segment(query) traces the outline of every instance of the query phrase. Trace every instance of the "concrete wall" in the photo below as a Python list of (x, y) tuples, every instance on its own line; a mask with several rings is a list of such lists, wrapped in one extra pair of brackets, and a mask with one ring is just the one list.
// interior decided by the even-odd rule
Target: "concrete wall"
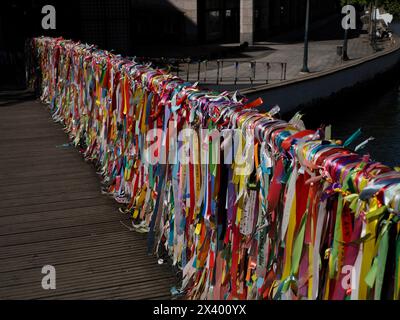
[(178, 9), (183, 12), (183, 14), (185, 18), (185, 32), (187, 37), (197, 37), (198, 27), (197, 29), (198, 21), (198, 11), (197, 0), (169, 0), (170, 3)]
[(132, 40), (139, 44), (153, 45), (159, 43), (172, 45), (185, 43), (186, 44), (197, 42), (198, 32), (198, 27), (197, 0), (130, 0), (132, 16), (131, 17), (132, 35), (131, 33)]
[(246, 42), (250, 44), (251, 45), (253, 44), (254, 34), (254, 0), (240, 0), (240, 42), (242, 43)]

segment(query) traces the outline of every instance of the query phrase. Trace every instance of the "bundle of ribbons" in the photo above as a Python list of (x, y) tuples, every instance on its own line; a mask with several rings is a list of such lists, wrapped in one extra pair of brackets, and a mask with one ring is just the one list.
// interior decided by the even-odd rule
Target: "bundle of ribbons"
[[(41, 37), (30, 42), (33, 65), (30, 69), (33, 80), (40, 82), (42, 100), (50, 104), (53, 118), (63, 124), (72, 142), (80, 148), (85, 158), (97, 165), (103, 177), (104, 191), (123, 205), (123, 211), (131, 216), (134, 230), (148, 233), (148, 250), (159, 255), (168, 255), (174, 265), (182, 271), (182, 287), (172, 289), (172, 293), (191, 299), (272, 299), (278, 300), (323, 299), (327, 300), (400, 299), (400, 173), (355, 152), (351, 147), (359, 138), (359, 131), (344, 142), (333, 140), (330, 136), (330, 127), (322, 127), (317, 130), (306, 130), (299, 114), (288, 122), (274, 118), (277, 108), (262, 113), (262, 100), (251, 101), (237, 93), (221, 93), (204, 90), (162, 70), (88, 45), (67, 40)], [(226, 133), (240, 132), (238, 143), (231, 145)]]

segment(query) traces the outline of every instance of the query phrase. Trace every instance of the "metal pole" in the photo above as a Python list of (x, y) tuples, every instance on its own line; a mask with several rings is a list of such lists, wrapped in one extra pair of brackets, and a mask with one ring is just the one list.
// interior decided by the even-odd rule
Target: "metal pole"
[(304, 46), (304, 50), (303, 65), (302, 72), (307, 73), (309, 72), (308, 63), (308, 40), (309, 26), (309, 22), (310, 4), (310, 0), (307, 0), (306, 11), (305, 27)]
[[(342, 60), (345, 61), (349, 60), (348, 53), (347, 55), (348, 47), (348, 28), (346, 25), (344, 36), (343, 48), (342, 55)], [(347, 5), (349, 5), (349, 1), (347, 1)]]
[(378, 2), (379, 1), (375, 0), (374, 11), (374, 16), (373, 33), (373, 41), (374, 49), (376, 48), (376, 44), (377, 36), (376, 37), (377, 29), (377, 14)]
[(201, 67), (201, 61), (198, 61), (198, 80), (196, 81), (200, 81), (200, 77)]
[(205, 60), (205, 65), (204, 78), (204, 82), (206, 82), (207, 76), (208, 64), (208, 60)]
[(258, 62), (254, 61), (251, 63), (252, 67), (252, 77), (251, 82), (253, 85), (253, 83), (256, 79), (256, 67), (257, 63)]
[(249, 62), (249, 80), (252, 85), (253, 83), (253, 75), (254, 71), (253, 66), (253, 62)]
[(284, 80), (288, 79), (287, 78), (287, 63), (284, 63)]
[(347, 55), (348, 49), (348, 31), (346, 28), (345, 33), (343, 45), (342, 60), (345, 61), (349, 60), (348, 53)]
[(373, 23), (372, 19), (373, 21), (373, 11), (372, 13), (373, 7), (372, 2), (370, 2), (369, 7), (369, 21), (368, 30), (370, 43), (372, 44)]
[(219, 84), (219, 80), (221, 79), (219, 79), (220, 75), (220, 62), (221, 61), (217, 60), (217, 80), (216, 84), (218, 85)]
[(234, 83), (236, 86), (238, 79), (238, 74), (239, 62), (237, 61), (235, 61), (235, 79)]
[(220, 79), (221, 83), (223, 79), (223, 72), (224, 64), (224, 60), (222, 60), (221, 62), (221, 66)]

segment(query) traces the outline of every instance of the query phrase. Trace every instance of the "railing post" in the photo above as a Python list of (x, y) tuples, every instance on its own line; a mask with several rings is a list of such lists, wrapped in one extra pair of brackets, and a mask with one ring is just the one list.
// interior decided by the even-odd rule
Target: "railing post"
[(188, 60), (187, 65), (187, 82), (189, 82), (189, 78), (190, 66), (190, 60)]
[(207, 80), (207, 74), (208, 64), (208, 60), (205, 60), (204, 62), (205, 66), (204, 75), (204, 82), (208, 81)]
[(200, 79), (201, 66), (201, 62), (199, 59), (198, 64), (198, 76), (197, 80), (199, 83)]
[(288, 79), (287, 78), (287, 64), (285, 61), (284, 66), (284, 80)]
[(237, 61), (235, 61), (235, 79), (234, 83), (235, 85), (237, 84), (238, 76), (238, 72), (239, 62)]
[(219, 82), (220, 68), (220, 60), (217, 60), (217, 76), (216, 83), (218, 86)]
[(250, 64), (251, 68), (251, 74), (250, 79), (252, 85), (254, 81), (255, 81), (256, 77), (256, 61), (252, 61)]
[(221, 63), (221, 67), (220, 78), (221, 76), (220, 80), (222, 83), (223, 77), (223, 72), (224, 64), (224, 60), (222, 60)]
[(270, 66), (269, 62), (266, 63), (267, 71), (267, 75), (266, 84), (270, 83), (269, 82), (269, 76)]

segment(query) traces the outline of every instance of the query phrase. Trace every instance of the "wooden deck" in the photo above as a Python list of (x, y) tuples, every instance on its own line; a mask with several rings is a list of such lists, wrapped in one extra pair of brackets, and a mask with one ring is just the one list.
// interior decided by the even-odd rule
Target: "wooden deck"
[[(60, 125), (53, 122), (47, 108), (27, 94), (0, 94), (0, 299), (170, 299), (170, 288), (176, 284), (174, 273), (170, 265), (158, 265), (156, 257), (146, 255), (146, 236), (130, 232), (119, 222), (128, 218), (118, 212), (116, 202), (100, 193), (100, 182), (93, 167), (85, 162), (75, 148), (62, 147), (68, 140)], [(50, 291), (43, 290), (41, 286), (42, 278), (41, 270), (44, 265), (53, 265), (56, 269), (56, 290)]]

